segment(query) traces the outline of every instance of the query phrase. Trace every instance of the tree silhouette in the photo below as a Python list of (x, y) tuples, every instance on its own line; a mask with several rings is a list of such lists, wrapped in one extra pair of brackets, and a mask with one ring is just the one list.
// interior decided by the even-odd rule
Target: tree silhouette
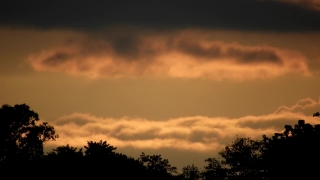
[(285, 125), (285, 130), (281, 133), (275, 133), (275, 135), (270, 138), (264, 136), (265, 148), (263, 158), (268, 170), (268, 175), (270, 179), (279, 178), (284, 178), (313, 179), (317, 179), (316, 177), (320, 178), (315, 165), (320, 161), (320, 125), (314, 125), (306, 124), (304, 120), (299, 120), (297, 124), (293, 127), (290, 125)]
[(95, 158), (106, 158), (114, 155), (116, 153), (114, 152), (117, 148), (112, 146), (105, 141), (100, 140), (99, 142), (88, 141), (87, 144), (88, 145), (83, 147), (85, 147), (85, 152), (84, 152), (86, 157)]
[(320, 113), (318, 112), (317, 112), (313, 114), (313, 117), (319, 117), (320, 119)]
[(225, 180), (227, 177), (227, 170), (222, 163), (221, 160), (214, 158), (208, 158), (204, 161), (208, 163), (204, 168), (204, 172), (203, 170), (201, 174), (203, 180)]
[(77, 150), (77, 148), (71, 146), (70, 147), (68, 143), (66, 146), (60, 146), (54, 149), (53, 149), (45, 155), (41, 163), (42, 167), (38, 168), (38, 170), (41, 169), (44, 173), (48, 169), (55, 169), (55, 173), (51, 173), (51, 178), (59, 178), (63, 174), (64, 176), (71, 175), (74, 177), (77, 177), (79, 173), (86, 169), (85, 167), (84, 156), (82, 150), (82, 149)]
[(145, 166), (146, 166), (147, 170), (151, 172), (160, 173), (173, 173), (171, 174), (177, 173), (177, 168), (173, 166), (171, 166), (168, 160), (169, 159), (164, 159), (160, 156), (162, 155), (145, 155), (145, 154), (143, 151), (139, 159), (141, 163)]
[(46, 141), (50, 140), (54, 140), (59, 137), (55, 133), (54, 127), (49, 125), (45, 122), (38, 124), (39, 118), (38, 114), (30, 109), (30, 107), (25, 104), (21, 104), (19, 105), (14, 105), (13, 107), (8, 105), (3, 105), (0, 109), (0, 166), (16, 165), (29, 162), (38, 160), (42, 158), (44, 154), (43, 151), (43, 146)]
[(231, 144), (226, 146), (219, 154), (222, 158), (221, 163), (228, 167), (227, 175), (229, 179), (259, 179), (261, 176), (260, 172), (262, 171), (261, 152), (263, 147), (260, 141), (253, 140), (250, 138), (239, 138), (237, 137), (235, 141)]
[(90, 172), (95, 171), (103, 171), (112, 172), (116, 169), (115, 164), (116, 147), (114, 147), (109, 144), (105, 141), (100, 140), (99, 142), (89, 141), (87, 142), (87, 146), (84, 146), (85, 151), (84, 152), (85, 162), (87, 170), (87, 173), (89, 173), (91, 177), (91, 178), (98, 177), (97, 174), (90, 174)]
[(182, 175), (184, 180), (199, 180), (201, 176), (200, 170), (193, 164), (191, 165), (189, 165), (182, 168)]
[(101, 140), (97, 142), (92, 141), (88, 141), (86, 146), (83, 147), (85, 148), (84, 155), (84, 168), (83, 174), (84, 174), (91, 178), (101, 178), (99, 173), (92, 173), (98, 171), (107, 173), (109, 178), (114, 177), (117, 179), (125, 179), (129, 174), (132, 179), (144, 179), (144, 168), (139, 161), (120, 153), (114, 152), (117, 148), (109, 144), (105, 141)]
[[(283, 133), (275, 133), (272, 137), (262, 136), (262, 140), (253, 140), (250, 138), (241, 138), (237, 137), (235, 141), (228, 145), (219, 152), (221, 159), (209, 158), (205, 160), (208, 164), (202, 174), (202, 179), (206, 180), (211, 179), (247, 179), (301, 179), (317, 179), (320, 177), (318, 173), (316, 164), (320, 161), (320, 124), (314, 125), (308, 124), (303, 120), (298, 120), (298, 123), (293, 126), (285, 124)], [(319, 116), (315, 112), (314, 117)]]
[(142, 153), (138, 159), (141, 164), (146, 167), (146, 173), (153, 178), (161, 179), (164, 178), (172, 178), (172, 174), (173, 175), (177, 173), (177, 168), (173, 166), (171, 166), (168, 160), (169, 159), (164, 159), (160, 156), (162, 155), (145, 155), (145, 153), (143, 151)]
[(56, 160), (69, 161), (77, 161), (77, 160), (82, 158), (83, 156), (83, 154), (82, 149), (77, 150), (77, 148), (71, 146), (70, 147), (68, 143), (66, 146), (60, 146), (54, 149), (53, 148), (51, 152), (48, 152), (46, 157), (51, 158)]

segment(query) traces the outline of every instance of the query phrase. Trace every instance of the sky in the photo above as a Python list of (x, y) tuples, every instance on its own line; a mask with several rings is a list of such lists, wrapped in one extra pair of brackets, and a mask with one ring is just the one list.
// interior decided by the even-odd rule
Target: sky
[(89, 141), (105, 140), (110, 144), (118, 148), (117, 151), (136, 158), (143, 152), (150, 155), (160, 154), (180, 169), (184, 166), (194, 164), (201, 168), (205, 165), (204, 160), (209, 157), (217, 157), (218, 152), (237, 137), (249, 137), (256, 139), (282, 131), (285, 124), (294, 125), (300, 119), (304, 119), (307, 123), (318, 124), (320, 120), (311, 116), (320, 109), (320, 0), (222, 0), (200, 1), (183, 0), (128, 1), (120, 0), (115, 2), (101, 1), (56, 1), (4, 1), (0, 7), (0, 104), (26, 104), (39, 115), (41, 121), (53, 125), (60, 137), (56, 140), (45, 144), (46, 152), (57, 146), (68, 144), (77, 147), (83, 147)]

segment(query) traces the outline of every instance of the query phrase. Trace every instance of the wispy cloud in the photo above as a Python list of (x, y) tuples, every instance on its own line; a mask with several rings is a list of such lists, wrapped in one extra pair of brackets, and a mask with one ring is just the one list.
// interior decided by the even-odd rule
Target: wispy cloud
[(75, 113), (61, 117), (51, 123), (53, 124), (61, 138), (56, 141), (47, 143), (50, 145), (58, 145), (71, 144), (75, 146), (82, 146), (89, 140), (108, 140), (108, 142), (117, 147), (129, 147), (139, 149), (158, 149), (165, 148), (196, 151), (210, 151), (220, 149), (225, 145), (231, 143), (234, 139), (236, 135), (243, 137), (261, 138), (262, 134), (271, 135), (276, 132), (281, 132), (285, 124), (295, 125), (299, 119), (304, 119), (308, 123), (315, 124), (319, 124), (319, 118), (314, 118), (309, 112), (315, 112), (320, 110), (320, 100), (316, 101), (309, 98), (299, 100), (299, 101), (291, 107), (281, 106), (273, 113), (257, 116), (246, 116), (237, 118), (197, 116), (176, 118), (160, 121), (148, 120), (150, 119), (124, 117), (119, 119), (111, 118), (97, 117), (93, 115), (84, 113)]
[(258, 79), (272, 78), (292, 73), (300, 73), (304, 75), (310, 75), (306, 57), (300, 52), (263, 45), (259, 46), (247, 46), (236, 43), (228, 43), (221, 41), (214, 41), (210, 40), (211, 33), (207, 31), (186, 30), (184, 31), (167, 32), (162, 34), (154, 32), (132, 32), (125, 34), (121, 33), (97, 37), (90, 36), (80, 39), (76, 39), (70, 42), (60, 46), (51, 48), (38, 53), (32, 54), (27, 58), (34, 69), (38, 71), (54, 71), (77, 75), (82, 75), (94, 78), (142, 77), (177, 78), (207, 78), (215, 80), (229, 80), (238, 81)]

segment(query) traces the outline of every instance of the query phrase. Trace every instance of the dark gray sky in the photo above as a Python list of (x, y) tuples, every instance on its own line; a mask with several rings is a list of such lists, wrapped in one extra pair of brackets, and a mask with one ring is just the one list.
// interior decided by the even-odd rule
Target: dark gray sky
[(119, 0), (121, 1), (81, 1), (69, 0), (67, 1), (2, 1), (0, 8), (0, 21), (1, 25), (27, 26), (41, 28), (62, 28), (94, 30), (114, 25), (133, 25), (148, 28), (206, 28), (227, 29), (250, 30), (273, 31), (316, 31), (320, 30), (320, 12), (315, 9), (306, 7), (302, 4), (286, 3), (274, 0), (265, 1), (261, 0), (213, 0), (209, 1), (175, 0), (137, 1)]

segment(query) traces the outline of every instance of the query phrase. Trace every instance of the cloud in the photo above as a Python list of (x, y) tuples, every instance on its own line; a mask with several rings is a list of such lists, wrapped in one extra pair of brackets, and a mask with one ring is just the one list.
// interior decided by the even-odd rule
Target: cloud
[(89, 36), (73, 40), (65, 44), (45, 50), (41, 52), (32, 54), (28, 57), (28, 61), (36, 71), (53, 71), (76, 75), (82, 75), (93, 78), (145, 77), (174, 78), (207, 78), (217, 80), (231, 80), (238, 81), (258, 79), (272, 78), (292, 73), (300, 73), (304, 75), (310, 75), (308, 68), (306, 57), (300, 52), (268, 46), (247, 46), (236, 43), (228, 43), (221, 41), (213, 41), (209, 39), (213, 32), (196, 30), (172, 31), (164, 33), (142, 30), (136, 30), (131, 27), (126, 34), (116, 31), (123, 31), (123, 28), (113, 29), (99, 36)]
[(142, 118), (125, 117), (117, 119), (116, 118), (100, 117), (85, 113), (75, 113), (63, 116), (49, 123), (55, 126), (55, 128), (60, 137), (57, 141), (47, 142), (49, 146), (70, 144), (79, 147), (84, 145), (88, 141), (106, 140), (111, 144), (120, 148), (149, 149), (166, 149), (185, 150), (201, 152), (207, 152), (219, 150), (227, 144), (230, 144), (235, 138), (237, 134), (240, 137), (251, 137), (255, 139), (260, 139), (265, 134), (270, 136), (277, 132), (282, 132), (286, 124), (295, 125), (299, 119), (304, 119), (308, 123), (315, 124), (319, 124), (319, 118), (312, 117), (312, 114), (305, 114), (311, 110), (315, 112), (320, 110), (320, 99), (317, 101), (307, 98), (298, 101), (295, 105), (288, 107), (284, 106), (280, 107), (273, 113), (257, 116), (247, 116), (236, 118), (198, 116), (174, 118), (160, 121), (156, 121)]
[[(316, 31), (320, 30), (320, 13), (317, 11), (310, 11), (309, 8), (301, 8), (301, 4), (306, 4), (304, 6), (318, 7), (318, 1), (306, 0), (229, 0), (219, 1), (205, 0), (200, 2), (189, 0), (159, 0), (155, 1), (149, 0), (139, 0), (139, 2), (124, 0), (108, 2), (102, 1), (84, 1), (80, 2), (75, 0), (47, 2), (34, 0), (33, 2), (20, 1), (18, 7), (16, 1), (13, 2), (9, 1), (0, 6), (0, 25), (4, 26), (19, 27), (23, 26), (47, 29), (54, 28), (59, 28), (78, 30), (95, 30), (116, 25), (133, 25), (146, 28), (160, 29), (193, 28), (202, 28), (225, 29), (271, 31)], [(299, 4), (299, 6), (292, 5), (290, 4)]]
[(300, 112), (302, 111), (308, 114), (313, 114), (315, 112), (319, 111), (320, 98), (318, 101), (316, 101), (310, 98), (305, 98), (300, 100), (294, 105), (290, 107), (284, 106), (280, 106), (275, 112), (275, 113), (292, 112)]

